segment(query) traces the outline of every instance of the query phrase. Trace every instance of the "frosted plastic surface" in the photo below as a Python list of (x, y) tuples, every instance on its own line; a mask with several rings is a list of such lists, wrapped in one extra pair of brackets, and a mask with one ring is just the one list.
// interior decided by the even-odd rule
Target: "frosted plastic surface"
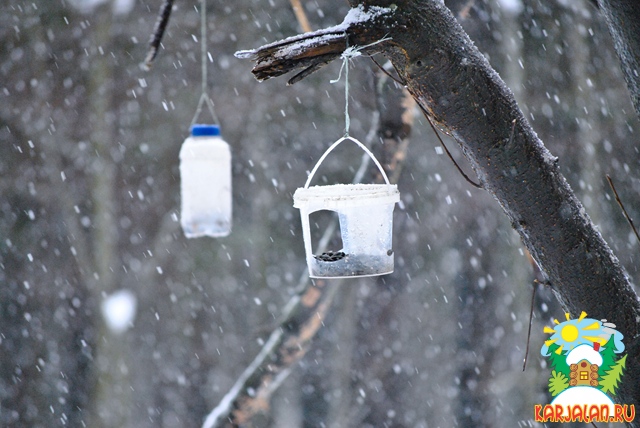
[[(331, 278), (381, 275), (393, 272), (394, 258), (392, 248), (392, 225), (395, 202), (399, 200), (399, 194), (395, 185), (358, 184), (352, 185), (315, 186), (307, 189), (301, 188), (294, 193), (294, 206), (300, 209), (306, 256), (310, 277)], [(344, 257), (336, 261), (328, 261), (316, 258), (312, 253), (309, 223), (309, 214), (320, 210), (329, 210), (337, 212), (339, 220), (343, 247), (340, 251), (345, 253)]]
[(219, 137), (206, 136), (207, 137), (187, 137), (180, 152), (181, 198), (181, 224), (186, 238), (194, 238), (206, 236), (217, 237), (227, 236), (231, 232), (232, 210), (231, 173), (231, 156), (228, 144)]
[(330, 209), (334, 210), (343, 207), (377, 205), (393, 203), (399, 201), (399, 192), (396, 185), (376, 184), (336, 184), (324, 186), (312, 186), (308, 188), (298, 188), (294, 194), (294, 207), (308, 210), (312, 212), (323, 209)]

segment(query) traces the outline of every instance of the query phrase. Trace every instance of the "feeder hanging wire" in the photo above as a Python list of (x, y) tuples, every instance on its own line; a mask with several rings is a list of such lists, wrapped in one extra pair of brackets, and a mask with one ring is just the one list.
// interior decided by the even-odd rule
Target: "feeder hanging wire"
[(214, 103), (208, 95), (208, 86), (207, 82), (208, 70), (207, 33), (206, 10), (206, 0), (202, 0), (201, 15), (201, 70), (202, 74), (201, 89), (201, 94), (194, 117), (191, 122), (191, 127), (195, 124), (197, 119), (201, 113), (203, 105), (205, 102), (211, 114), (215, 124), (220, 124), (214, 108)]

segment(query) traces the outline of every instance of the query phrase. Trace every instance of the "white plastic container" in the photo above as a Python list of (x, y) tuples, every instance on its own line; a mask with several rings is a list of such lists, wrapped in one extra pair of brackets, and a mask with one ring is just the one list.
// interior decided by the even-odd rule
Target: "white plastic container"
[(180, 151), (181, 201), (181, 224), (186, 238), (196, 238), (205, 236), (216, 237), (228, 236), (231, 230), (232, 217), (231, 155), (229, 145), (220, 137), (220, 130), (218, 125), (205, 125), (197, 124), (192, 127), (191, 134), (184, 142)]
[[(322, 156), (310, 174), (304, 188), (298, 188), (294, 194), (294, 207), (300, 209), (306, 257), (310, 278), (332, 278), (374, 276), (392, 273), (394, 269), (394, 258), (392, 246), (393, 212), (395, 205), (399, 200), (399, 193), (396, 185), (390, 184), (384, 171), (371, 152), (360, 142), (352, 137), (346, 136), (335, 142)], [(385, 180), (386, 184), (340, 184), (308, 187), (319, 166), (328, 154), (339, 144), (347, 139), (356, 143), (373, 159)], [(331, 254), (313, 255), (309, 219), (310, 214), (321, 210), (335, 211), (338, 215), (343, 246), (340, 251)]]

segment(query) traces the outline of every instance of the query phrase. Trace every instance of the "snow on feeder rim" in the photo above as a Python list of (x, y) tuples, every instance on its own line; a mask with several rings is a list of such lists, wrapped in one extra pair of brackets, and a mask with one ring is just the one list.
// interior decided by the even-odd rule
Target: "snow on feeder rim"
[(186, 139), (181, 148), (180, 153), (181, 201), (181, 224), (186, 238), (197, 238), (206, 236), (215, 237), (224, 237), (230, 234), (232, 221), (232, 205), (231, 152), (228, 144), (221, 138), (219, 125), (199, 124), (194, 124), (191, 129), (191, 135)]
[[(294, 194), (294, 207), (300, 209), (306, 258), (310, 278), (333, 278), (374, 276), (392, 273), (394, 269), (394, 257), (392, 247), (393, 209), (400, 198), (397, 186), (389, 183), (388, 178), (381, 165), (371, 152), (358, 140), (347, 135), (331, 145), (319, 160), (311, 172), (303, 188), (298, 188)], [(385, 184), (338, 184), (322, 186), (309, 186), (319, 166), (333, 149), (345, 140), (350, 140), (357, 144), (374, 162), (385, 180)], [(343, 248), (335, 252), (328, 252), (315, 256), (312, 251), (309, 215), (320, 210), (334, 211), (338, 214)]]

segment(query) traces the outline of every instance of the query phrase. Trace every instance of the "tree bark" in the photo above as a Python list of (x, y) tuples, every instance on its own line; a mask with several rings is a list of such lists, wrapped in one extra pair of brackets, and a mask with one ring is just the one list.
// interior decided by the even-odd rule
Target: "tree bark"
[(262, 49), (243, 53), (258, 61), (253, 72), (262, 80), (302, 67), (306, 68), (299, 76), (304, 77), (341, 54), (346, 46), (363, 46), (361, 53), (381, 53), (391, 60), (399, 75), (414, 98), (440, 126), (456, 138), (484, 188), (494, 196), (551, 284), (554, 292), (566, 310), (575, 318), (584, 310), (592, 318), (610, 320), (624, 334), (628, 357), (627, 371), (617, 397), (619, 402), (640, 405), (640, 365), (639, 334), (640, 304), (629, 280), (617, 259), (596, 229), (559, 170), (558, 161), (544, 146), (518, 107), (512, 93), (478, 50), (447, 8), (439, 1), (351, 1), (360, 11), (351, 16), (365, 16), (374, 6), (387, 8), (364, 20), (344, 20), (348, 25), (340, 37), (335, 28), (271, 44)]
[(621, 62), (621, 66), (631, 97), (636, 112), (640, 117), (640, 3), (636, 0), (598, 0), (598, 4), (605, 18), (614, 42), (615, 49)]

